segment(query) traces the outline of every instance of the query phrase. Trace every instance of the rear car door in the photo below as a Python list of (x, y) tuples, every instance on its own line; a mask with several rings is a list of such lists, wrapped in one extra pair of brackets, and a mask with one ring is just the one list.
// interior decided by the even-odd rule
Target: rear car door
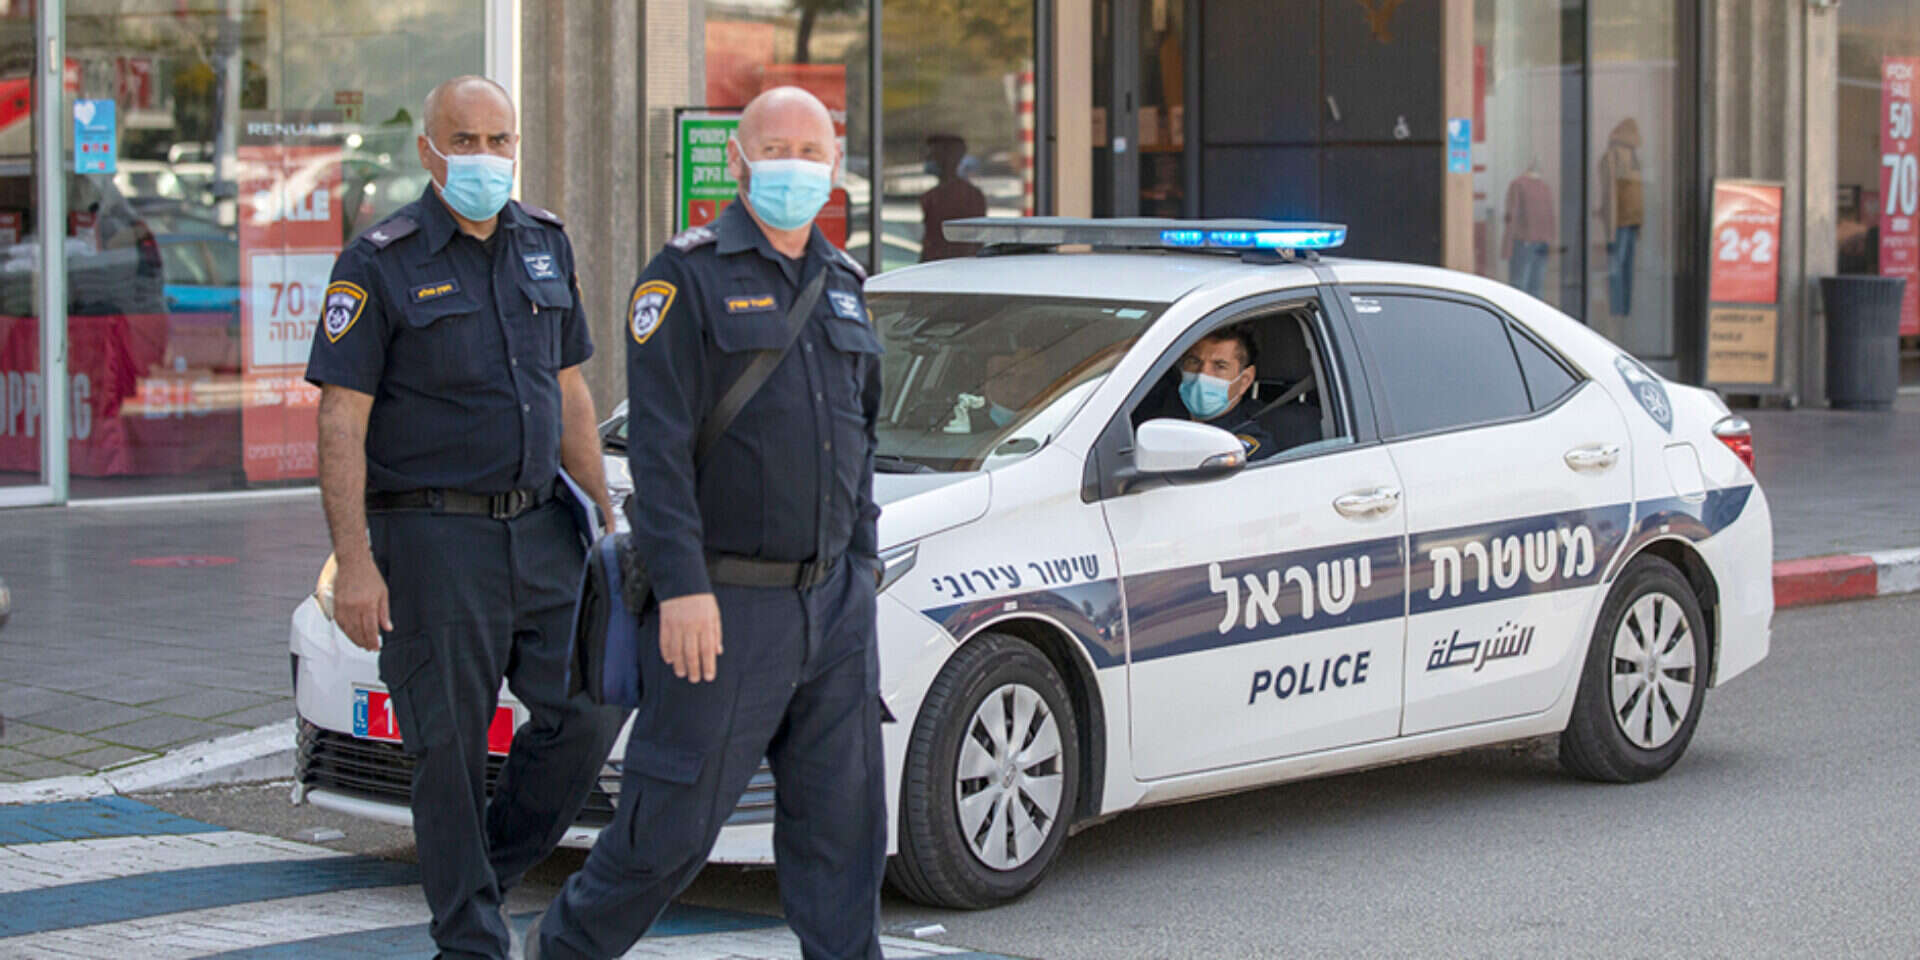
[(1405, 486), (1405, 510), (1410, 536), (1404, 735), (1541, 712), (1554, 702), (1583, 658), (1605, 567), (1624, 537), (1633, 499), (1627, 425), (1606, 393), (1519, 324), (1484, 301), (1436, 288), (1349, 288), (1341, 304), (1351, 313), (1389, 454)]
[(1114, 490), (1111, 470), (1125, 466), (1134, 421), (1154, 381), (1141, 384), (1102, 437), (1110, 472), (1099, 492), (1122, 578), (1127, 624), (1133, 772), (1142, 781), (1225, 767), (1395, 736), (1400, 708), (1405, 525), (1397, 500), (1399, 483), (1387, 453), (1351, 411), (1341, 352), (1316, 295), (1296, 296), (1230, 306), (1193, 325), (1158, 362), (1156, 374), (1170, 369), (1189, 346), (1220, 325), (1278, 317), (1309, 332), (1318, 369), (1317, 401), (1327, 414), (1325, 435), (1217, 480)]

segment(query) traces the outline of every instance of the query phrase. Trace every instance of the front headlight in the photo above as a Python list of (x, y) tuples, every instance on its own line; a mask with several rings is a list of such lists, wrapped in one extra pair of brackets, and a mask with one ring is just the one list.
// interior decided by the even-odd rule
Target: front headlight
[(877, 592), (883, 592), (912, 569), (917, 560), (917, 542), (897, 546), (881, 552), (880, 557), (883, 568)]
[(316, 582), (313, 595), (324, 615), (331, 621), (334, 617), (333, 601), (334, 595), (334, 584), (337, 573), (337, 564), (336, 557), (330, 553)]

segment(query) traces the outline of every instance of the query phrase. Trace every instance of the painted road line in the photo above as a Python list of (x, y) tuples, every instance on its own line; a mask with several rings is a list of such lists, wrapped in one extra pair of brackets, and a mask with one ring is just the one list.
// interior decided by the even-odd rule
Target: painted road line
[(0, 807), (0, 846), (107, 837), (190, 834), (216, 832), (222, 828), (177, 816), (131, 799), (113, 796), (88, 800), (20, 806)]
[(195, 834), (119, 837), (0, 846), (0, 894), (156, 872), (326, 856), (333, 852), (271, 837), (234, 831)]
[[(339, 933), (320, 933), (300, 940), (289, 940), (283, 935), (273, 942), (211, 955), (210, 960), (360, 960), (370, 958), (429, 957), (436, 951), (425, 918), (425, 907), (418, 908), (419, 918), (405, 924), (383, 927), (370, 925)], [(729, 910), (674, 904), (656, 922), (645, 942), (651, 950), (656, 940), (667, 938), (692, 938), (704, 945), (712, 941), (705, 935), (782, 927), (780, 918)], [(514, 913), (511, 918), (518, 939), (540, 914), (539, 909)], [(275, 903), (276, 915), (283, 915), (292, 911), (286, 906)], [(646, 957), (654, 954), (636, 952), (628, 955)], [(685, 942), (670, 949), (685, 950)]]

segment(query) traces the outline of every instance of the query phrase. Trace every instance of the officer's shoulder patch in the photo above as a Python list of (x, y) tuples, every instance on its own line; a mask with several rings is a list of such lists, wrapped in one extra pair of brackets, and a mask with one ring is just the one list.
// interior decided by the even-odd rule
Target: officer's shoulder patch
[(851, 255), (847, 251), (835, 248), (844, 266), (848, 268), (862, 281), (866, 280), (868, 275), (865, 268)]
[(519, 202), (520, 209), (530, 217), (556, 227), (564, 227), (564, 221), (556, 214), (544, 208), (524, 202)]
[(716, 242), (718, 238), (718, 232), (710, 226), (703, 225), (690, 228), (678, 234), (668, 241), (668, 246), (685, 253), (705, 244)]
[(326, 334), (330, 343), (336, 343), (354, 326), (364, 309), (367, 298), (366, 291), (356, 284), (346, 281), (334, 281), (327, 286), (323, 299), (324, 307), (323, 321)]
[(1250, 434), (1243, 433), (1236, 434), (1236, 438), (1242, 443), (1245, 454), (1250, 457), (1256, 453), (1261, 447), (1259, 440)]
[(660, 326), (666, 315), (677, 292), (677, 288), (668, 281), (656, 279), (640, 283), (633, 293), (630, 305), (630, 332), (636, 344), (644, 344)]
[(414, 233), (419, 227), (413, 219), (404, 215), (395, 215), (383, 221), (361, 236), (377, 249), (383, 250), (396, 241)]

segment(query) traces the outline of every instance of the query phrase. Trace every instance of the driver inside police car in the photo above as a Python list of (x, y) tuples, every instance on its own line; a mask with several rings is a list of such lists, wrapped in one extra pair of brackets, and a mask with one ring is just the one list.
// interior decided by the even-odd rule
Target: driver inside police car
[(1241, 441), (1249, 461), (1257, 461), (1276, 452), (1270, 433), (1254, 418), (1255, 404), (1243, 402), (1255, 381), (1257, 352), (1251, 329), (1243, 323), (1214, 330), (1189, 348), (1179, 363), (1180, 378), (1178, 393), (1182, 406), (1190, 419), (1226, 430)]

